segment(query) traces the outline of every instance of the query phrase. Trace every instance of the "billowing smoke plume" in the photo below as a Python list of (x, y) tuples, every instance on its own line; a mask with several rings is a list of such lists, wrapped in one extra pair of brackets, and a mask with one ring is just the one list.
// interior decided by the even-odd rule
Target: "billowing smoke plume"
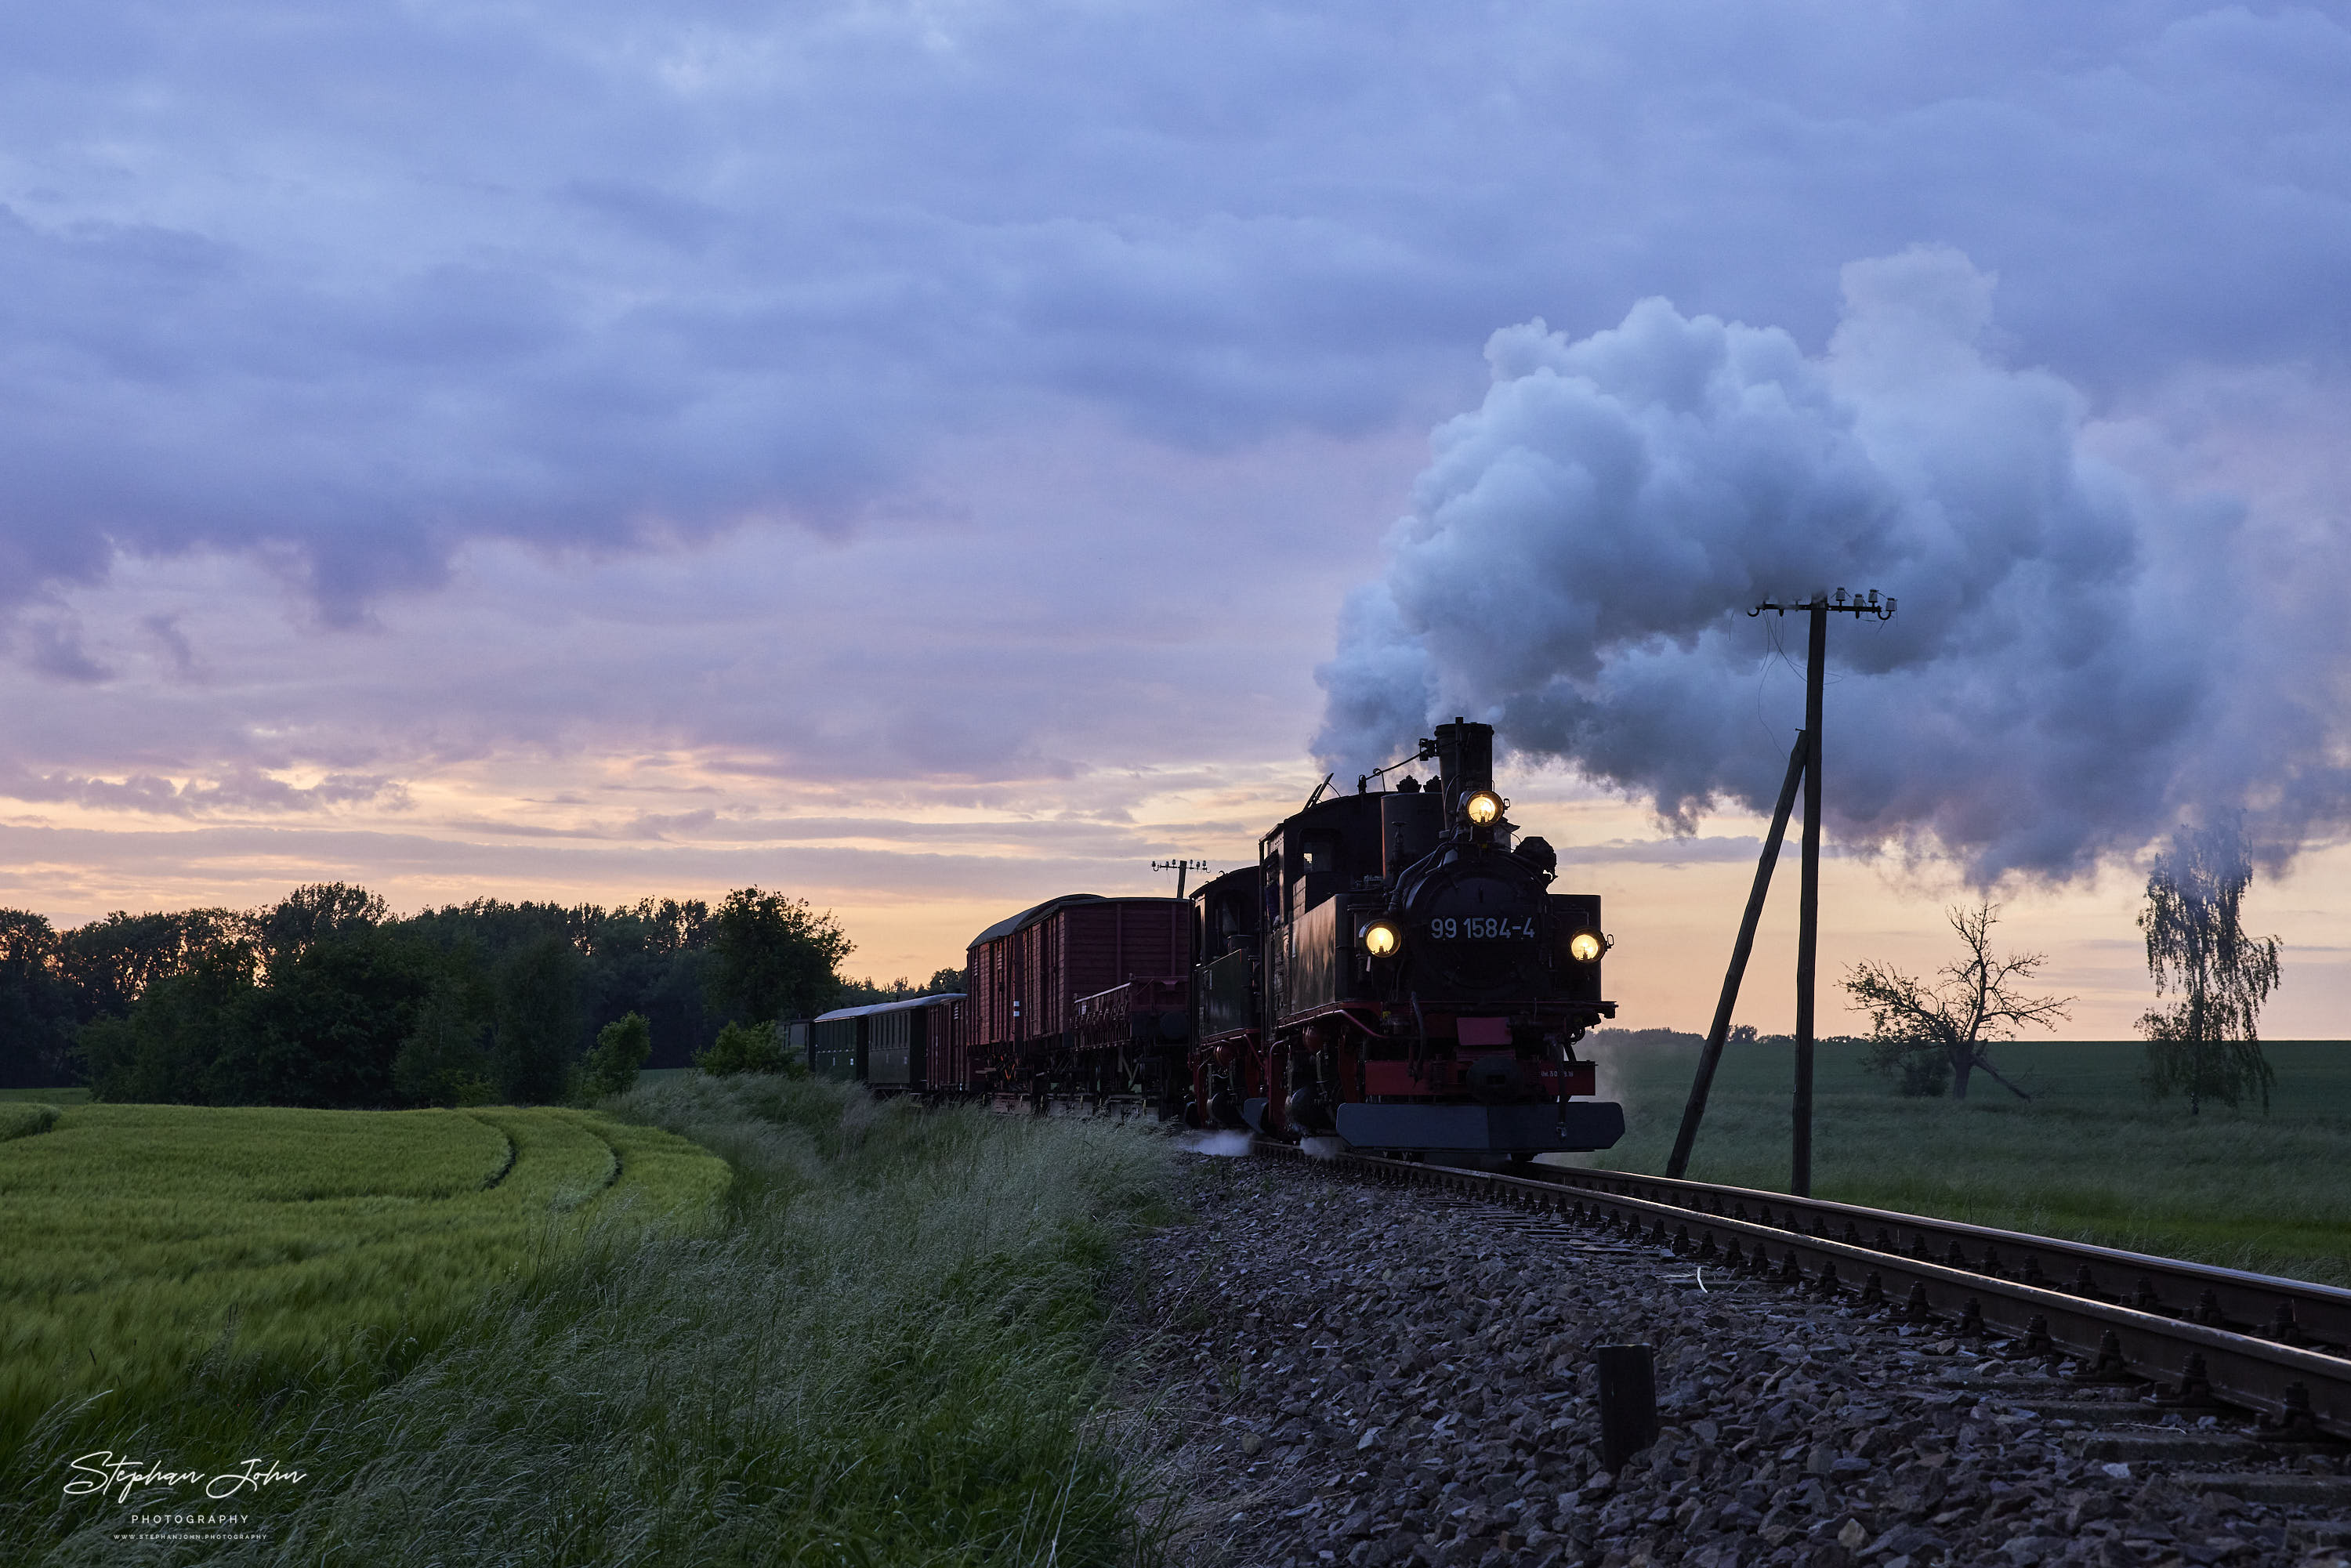
[[(1661, 298), (1641, 302), (1619, 327), (1572, 343), (1538, 322), (1497, 332), (1487, 348), (1494, 382), (1481, 408), (1440, 426), (1410, 515), (1395, 528), (1386, 577), (1349, 600), (1336, 659), (1319, 672), (1330, 703), (1316, 750), (1346, 774), (1395, 756), (1436, 718), (1464, 713), (1495, 722), (1504, 743), (1646, 799), (1679, 829), (1727, 801), (1768, 811), (1801, 714), (1801, 682), (1763, 673), (1771, 626), (1742, 612), (1761, 599), (1876, 588), (1900, 600), (1891, 622), (1833, 619), (1826, 759), (1831, 830), (1846, 840), (1957, 854), (1982, 880), (2013, 870), (2061, 877), (2138, 849), (2181, 820), (2241, 808), (2275, 856), (2344, 818), (2346, 736), (2340, 530), (2274, 527), (2225, 498), (2183, 498), (2096, 454), (2083, 397), (2050, 373), (2004, 369), (1984, 351), (1993, 283), (1954, 250), (1922, 248), (1844, 269), (1845, 315), (1823, 359), (1807, 359), (1785, 332), (1682, 316)], [(1800, 669), (1804, 622), (1792, 615), (1775, 628)]]

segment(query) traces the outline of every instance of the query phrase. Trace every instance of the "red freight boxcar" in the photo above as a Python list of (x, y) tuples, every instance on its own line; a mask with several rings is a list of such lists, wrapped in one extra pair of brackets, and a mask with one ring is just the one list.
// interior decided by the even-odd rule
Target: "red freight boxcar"
[[(974, 939), (968, 951), (964, 1031), (972, 1088), (1041, 1094), (1057, 1092), (1113, 1093), (1155, 1092), (1128, 1054), (1081, 1051), (1079, 999), (1142, 979), (1176, 987), (1186, 984), (1190, 960), (1187, 903), (1171, 898), (1109, 898), (1072, 894), (1034, 906), (993, 925)], [(1145, 1005), (1156, 1015), (1164, 991), (1144, 990)]]

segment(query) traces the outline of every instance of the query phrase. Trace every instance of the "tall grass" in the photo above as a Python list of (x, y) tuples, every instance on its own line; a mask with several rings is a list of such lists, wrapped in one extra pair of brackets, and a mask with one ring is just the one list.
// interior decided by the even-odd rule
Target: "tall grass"
[[(371, 1388), (324, 1392), (270, 1418), (208, 1427), (175, 1405), (89, 1446), (183, 1453), (189, 1464), (267, 1453), (310, 1473), (290, 1498), (266, 1499), (265, 1542), (203, 1547), (216, 1562), (423, 1563), (1114, 1564), (1143, 1555), (1133, 1482), (1103, 1429), (1098, 1287), (1127, 1228), (1152, 1217), (1166, 1154), (1163, 1139), (1092, 1124), (1015, 1121), (875, 1103), (852, 1085), (689, 1078), (638, 1091), (615, 1105), (618, 1114), (718, 1149), (737, 1172), (716, 1228), (698, 1232), (606, 1228), (583, 1249), (517, 1277), (467, 1326), (394, 1381)], [(193, 1561), (197, 1549), (111, 1540), (109, 1513), (57, 1499), (54, 1472), (13, 1523), (38, 1532), (53, 1563)]]
[[(2211, 1106), (2191, 1118), (2182, 1103), (2151, 1103), (2139, 1086), (2137, 1043), (2049, 1043), (2011, 1044), (1996, 1057), (2035, 1097), (2028, 1103), (1980, 1076), (1970, 1102), (1905, 1099), (1861, 1067), (1854, 1048), (1822, 1046), (1813, 1126), (1813, 1192), (1818, 1196), (2351, 1286), (2351, 1047), (2307, 1041), (2269, 1045), (2280, 1079), (2273, 1113)], [(1790, 1171), (1792, 1063), (1785, 1050), (1758, 1047), (1726, 1053), (1688, 1173), (1695, 1178), (1785, 1191)], [(1621, 1145), (1586, 1162), (1654, 1173), (1664, 1170), (1695, 1063), (1694, 1049), (1650, 1047), (1622, 1052), (1604, 1069), (1626, 1108), (1629, 1134)]]

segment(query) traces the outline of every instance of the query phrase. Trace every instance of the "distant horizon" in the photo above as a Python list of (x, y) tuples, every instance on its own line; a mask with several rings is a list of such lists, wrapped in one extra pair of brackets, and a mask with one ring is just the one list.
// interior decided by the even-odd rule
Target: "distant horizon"
[[(304, 883), (346, 880), (384, 897), (398, 919), (478, 898), (622, 908), (647, 897), (717, 902), (732, 888), (757, 884), (835, 915), (856, 946), (842, 964), (843, 977), (884, 983), (964, 963), (970, 938), (1008, 915), (1071, 891), (1118, 896), (1173, 896), (1172, 877), (1153, 873), (1146, 862), (1094, 861), (1061, 884), (1040, 878), (1056, 863), (1005, 860), (1000, 894), (969, 883), (935, 899), (920, 901), (854, 887), (810, 887), (749, 874), (694, 887), (685, 874), (667, 887), (538, 882), (524, 894), (504, 879), (420, 883), (402, 874), (370, 881), (365, 864), (328, 862), (308, 876), (246, 869), (205, 897), (113, 905), (72, 920), (26, 898), (27, 878), (0, 861), (0, 906), (31, 908), (61, 930), (120, 913), (143, 915), (201, 907), (264, 908)], [(1639, 809), (1543, 772), (1509, 777), (1503, 786), (1518, 792), (1512, 816), (1551, 837), (1561, 853), (1561, 886), (1603, 893), (1605, 922), (1618, 943), (1604, 966), (1623, 1029), (1662, 1012), (1710, 1016), (1753, 868), (1755, 836), (1735, 834), (1735, 818), (1698, 837), (1641, 839), (1656, 831)], [(2053, 955), (2036, 991), (2076, 997), (2075, 1025), (2055, 1038), (2084, 1042), (2134, 1040), (2136, 1019), (2157, 1001), (2134, 923), (2141, 896), (2137, 873), (2113, 867), (2081, 885), (2011, 893), (1993, 936), (2000, 950), (2037, 949)], [(1921, 885), (1922, 870), (1842, 853), (1833, 841), (1824, 860), (1819, 1002), (1823, 1037), (1851, 1032), (1835, 980), (1847, 964), (1867, 956), (1928, 974), (1952, 956), (1942, 909), (1972, 896), (1948, 880)], [(2257, 880), (2247, 902), (2247, 925), (2285, 935), (2284, 981), (2263, 1012), (2284, 1030), (2262, 1039), (2332, 1040), (2319, 1019), (2351, 1012), (2351, 949), (2309, 939), (2338, 925), (2314, 884), (2351, 883), (2351, 848), (2308, 856), (2283, 883)], [(1737, 1016), (1769, 1035), (1792, 1030), (1795, 859), (1791, 846), (1776, 873)], [(1254, 861), (1255, 831), (1246, 854), (1214, 858), (1209, 874)], [(1268, 823), (1298, 802), (1285, 793), (1264, 801)], [(1669, 857), (1660, 863), (1614, 850), (1593, 856), (1593, 841)]]

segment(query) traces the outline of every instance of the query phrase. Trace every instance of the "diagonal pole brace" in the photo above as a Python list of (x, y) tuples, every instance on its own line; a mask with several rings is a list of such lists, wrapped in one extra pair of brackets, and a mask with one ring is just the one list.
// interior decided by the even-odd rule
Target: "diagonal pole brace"
[(1782, 788), (1760, 857), (1755, 877), (1713, 1019), (1704, 1045), (1666, 1175), (1677, 1180), (1685, 1175), (1750, 954), (1773, 870), (1780, 854), (1800, 783), (1805, 775), (1810, 735), (1800, 731), (1791, 752)]

